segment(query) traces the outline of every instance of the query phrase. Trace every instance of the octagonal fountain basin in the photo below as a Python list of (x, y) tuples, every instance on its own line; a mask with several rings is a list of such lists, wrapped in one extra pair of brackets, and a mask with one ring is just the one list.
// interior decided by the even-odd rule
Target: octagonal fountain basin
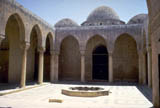
[(62, 94), (69, 96), (84, 97), (92, 97), (105, 96), (109, 95), (109, 90), (105, 90), (104, 88), (96, 87), (71, 87), (67, 89), (62, 89)]

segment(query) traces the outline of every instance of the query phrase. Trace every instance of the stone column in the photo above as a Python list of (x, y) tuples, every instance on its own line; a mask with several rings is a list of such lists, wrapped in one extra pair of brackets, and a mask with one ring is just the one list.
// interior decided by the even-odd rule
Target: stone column
[(142, 55), (142, 60), (143, 58), (142, 63), (142, 84), (146, 84), (146, 76), (147, 78), (146, 74), (147, 76), (146, 67), (147, 69), (146, 64), (147, 60), (146, 59), (146, 52), (143, 52)]
[(109, 82), (113, 82), (113, 53), (109, 53)]
[(39, 55), (39, 63), (38, 68), (39, 66), (38, 71), (38, 84), (42, 84), (43, 82), (43, 75), (44, 61), (44, 55), (45, 49), (44, 48), (40, 48), (38, 49)]
[(148, 85), (151, 89), (152, 85), (152, 58), (151, 51), (151, 47), (149, 47), (147, 52), (147, 56), (148, 60), (147, 58), (148, 62), (148, 67), (147, 65), (148, 71)]
[(50, 79), (53, 84), (54, 82), (54, 51), (50, 51)]
[(59, 65), (59, 54), (57, 53), (55, 53), (54, 58), (54, 65), (55, 77), (55, 81), (58, 82), (58, 75), (59, 69), (58, 71)]
[(142, 60), (143, 56), (142, 58), (143, 53), (140, 51), (139, 52), (139, 84), (142, 84)]
[(21, 74), (21, 78), (20, 87), (23, 88), (25, 87), (26, 81), (26, 72), (27, 58), (27, 51), (30, 45), (29, 43), (22, 43), (21, 47), (22, 49), (22, 63)]
[(81, 53), (81, 82), (85, 82), (85, 51), (80, 51)]

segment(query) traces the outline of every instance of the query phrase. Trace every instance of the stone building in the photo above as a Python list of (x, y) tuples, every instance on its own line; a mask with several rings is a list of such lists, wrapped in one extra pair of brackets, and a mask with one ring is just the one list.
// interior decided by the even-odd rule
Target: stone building
[(0, 83), (19, 83), (21, 87), (25, 87), (27, 82), (36, 82), (41, 84), (45, 81), (49, 81), (53, 83), (60, 81), (66, 81), (93, 82), (93, 81), (114, 82), (124, 81), (131, 82), (137, 82), (141, 84), (148, 84), (148, 86), (153, 88), (153, 102), (156, 108), (159, 108), (160, 104), (159, 91), (160, 93), (159, 78), (159, 65), (160, 58), (158, 49), (160, 30), (159, 31), (160, 17), (160, 2), (157, 0), (147, 0), (149, 12), (149, 15), (145, 14), (140, 14), (135, 16), (127, 23), (121, 20), (116, 12), (111, 7), (103, 6), (97, 8), (91, 12), (86, 21), (79, 25), (71, 19), (65, 18), (56, 23), (54, 27), (53, 27), (40, 18), (29, 11), (19, 4), (14, 0), (0, 0), (0, 66)]
[(160, 31), (160, 1), (158, 0), (147, 0), (148, 9), (149, 13), (148, 28), (148, 35), (149, 39), (148, 48), (148, 52), (151, 52), (152, 60), (152, 91), (153, 103), (155, 107), (156, 108), (160, 108), (160, 61), (159, 56), (160, 52), (159, 47)]

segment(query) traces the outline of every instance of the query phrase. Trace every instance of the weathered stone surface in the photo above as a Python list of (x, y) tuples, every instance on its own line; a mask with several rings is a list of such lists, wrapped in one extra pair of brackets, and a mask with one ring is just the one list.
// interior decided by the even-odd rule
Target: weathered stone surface
[(147, 0), (147, 2), (149, 13), (149, 37), (151, 40), (152, 56), (152, 80), (153, 96), (153, 103), (155, 107), (155, 108), (159, 108), (160, 106), (160, 65), (159, 67), (160, 60), (159, 56), (160, 52), (160, 41), (159, 43), (160, 35), (160, 1), (158, 0)]
[(135, 16), (129, 20), (128, 24), (143, 24), (145, 20), (148, 16), (147, 14), (139, 14)]
[(87, 19), (88, 20), (84, 22), (83, 21), (82, 26), (94, 26), (109, 25), (114, 25), (125, 24), (125, 22), (121, 21), (118, 15), (112, 8), (105, 6), (101, 6), (97, 8), (91, 12)]
[[(147, 67), (146, 61), (148, 61), (148, 76), (149, 86), (151, 86), (152, 81), (153, 93), (153, 103), (156, 108), (160, 108), (160, 89), (159, 58), (160, 50), (159, 46), (160, 32), (160, 0), (147, 0), (148, 7), (149, 13), (148, 18), (144, 18), (148, 15), (138, 15), (131, 19), (129, 23), (127, 24), (120, 20), (118, 16), (114, 10), (108, 7), (103, 6), (96, 9), (90, 14), (86, 21), (80, 26), (73, 21), (69, 20), (63, 20), (59, 22), (58, 29), (53, 27), (37, 16), (23, 7), (14, 0), (0, 0), (0, 20), (1, 18), (0, 27), (0, 75), (0, 82), (18, 83), (23, 80), (23, 84), (24, 86), (25, 74), (26, 70), (26, 81), (33, 81), (38, 80), (38, 67), (40, 71), (41, 83), (43, 82), (43, 73), (47, 71), (48, 76), (49, 78), (49, 71), (51, 71), (50, 78), (52, 82), (56, 82), (60, 78), (66, 80), (66, 75), (68, 80), (78, 80), (93, 81), (92, 76), (93, 67), (92, 60), (92, 52), (100, 45), (104, 45), (107, 49), (109, 58), (110, 53), (113, 57), (109, 59), (110, 66), (106, 69), (110, 70), (109, 74), (107, 79), (111, 79), (114, 81), (114, 79), (131, 81), (139, 79), (139, 82), (146, 83), (146, 65)], [(21, 43), (23, 42), (30, 43), (29, 49), (24, 53), (21, 48), (23, 47)], [(132, 40), (126, 38), (125, 42), (118, 38), (125, 35), (128, 37), (132, 38)], [(47, 70), (43, 71), (43, 67), (47, 66), (51, 70)], [(48, 52), (53, 52), (46, 55), (41, 53), (45, 51)], [(120, 64), (123, 64), (123, 67), (128, 64), (124, 70)], [(118, 49), (123, 49), (127, 50), (126, 52)], [(144, 52), (142, 56), (140, 56), (140, 52)], [(148, 60), (146, 60), (147, 58), (146, 52), (148, 52)], [(51, 58), (49, 58), (49, 54), (53, 54)], [(43, 65), (43, 57), (44, 55), (44, 66)], [(50, 39), (47, 42), (47, 36)], [(83, 58), (81, 52), (83, 50)], [(45, 44), (49, 42), (49, 45)], [(40, 61), (38, 58), (40, 55)], [(152, 78), (150, 77), (152, 72)], [(139, 57), (136, 56), (139, 54)], [(121, 77), (123, 74), (123, 78)]]

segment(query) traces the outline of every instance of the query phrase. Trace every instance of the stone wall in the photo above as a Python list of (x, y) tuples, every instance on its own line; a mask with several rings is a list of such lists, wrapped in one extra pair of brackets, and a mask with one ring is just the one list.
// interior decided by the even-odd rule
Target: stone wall
[(138, 66), (138, 59), (137, 46), (135, 40), (130, 36), (126, 34), (122, 35), (116, 40), (114, 51), (113, 54), (113, 68), (114, 80), (117, 81), (117, 80), (120, 81), (134, 81), (138, 82), (138, 75), (139, 71)]
[(62, 41), (62, 42), (60, 50), (59, 61), (59, 79), (62, 80), (78, 81), (80, 81), (81, 72), (80, 63), (80, 54), (78, 41), (74, 38), (75, 37), (70, 36), (66, 38)]
[(160, 80), (159, 76), (160, 76), (159, 66), (158, 55), (160, 51), (159, 52), (159, 47), (160, 31), (160, 1), (158, 0), (147, 0), (147, 2), (149, 13), (149, 37), (151, 38), (152, 52), (152, 77), (153, 81), (152, 79), (153, 93), (153, 103), (155, 108), (159, 108), (160, 106)]
[[(93, 37), (87, 42), (85, 57), (85, 68), (86, 66), (85, 71), (85, 77), (86, 81), (92, 81), (93, 80), (92, 77), (93, 61), (91, 60), (93, 60), (92, 56), (93, 52), (99, 45), (103, 45), (106, 46), (106, 43), (104, 39), (103, 38), (103, 37), (97, 35)], [(108, 79), (107, 77), (106, 79)]]

